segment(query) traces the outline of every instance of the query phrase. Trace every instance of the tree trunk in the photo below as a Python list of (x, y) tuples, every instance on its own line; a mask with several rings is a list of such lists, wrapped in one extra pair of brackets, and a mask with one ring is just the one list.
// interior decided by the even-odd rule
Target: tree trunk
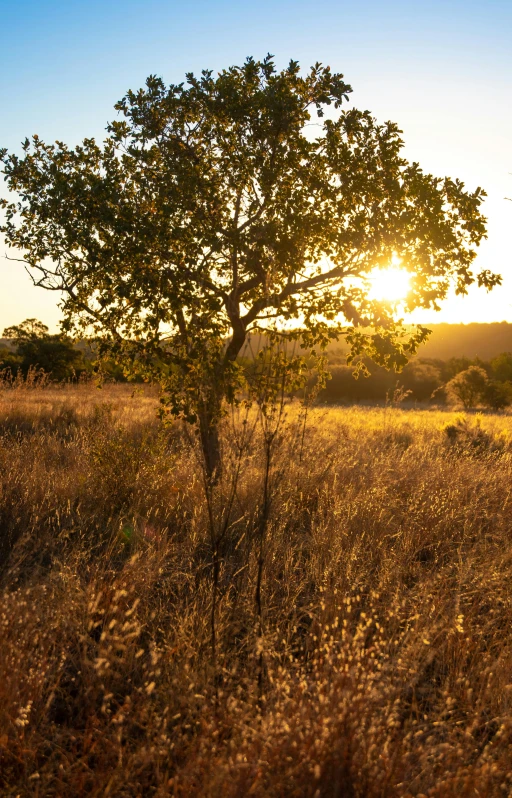
[(216, 378), (206, 391), (207, 397), (199, 413), (199, 426), (202, 450), (206, 474), (210, 484), (214, 484), (220, 479), (222, 472), (222, 467), (219, 428), (219, 421), (221, 417), (224, 380), (226, 367), (235, 361), (241, 350), (246, 339), (246, 330), (240, 319), (237, 310), (237, 317), (230, 317), (233, 325), (233, 336), (227, 347), (223, 358), (217, 365), (215, 372)]
[(202, 451), (204, 460), (204, 464), (207, 478), (210, 483), (214, 483), (219, 480), (222, 471), (219, 429), (219, 419), (220, 413), (216, 412), (218, 408), (216, 407), (205, 408), (199, 416), (199, 427)]

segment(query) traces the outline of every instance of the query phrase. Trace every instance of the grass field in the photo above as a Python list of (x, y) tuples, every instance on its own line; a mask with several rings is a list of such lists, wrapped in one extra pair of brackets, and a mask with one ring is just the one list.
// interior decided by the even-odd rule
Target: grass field
[[(243, 430), (252, 426), (230, 417), (225, 420), (225, 473), (208, 500), (193, 442), (180, 426), (162, 429), (156, 417), (157, 395), (120, 386), (4, 390), (0, 395), (0, 791), (3, 796), (359, 796), (506, 796), (512, 794), (512, 416), (457, 417), (455, 412), (390, 408), (319, 408), (310, 412), (305, 431), (293, 406), (275, 441), (274, 459), (267, 470), (261, 429), (256, 427), (240, 458), (236, 456)], [(214, 593), (213, 564), (217, 540), (218, 576)], [(261, 606), (255, 598), (261, 575)]]

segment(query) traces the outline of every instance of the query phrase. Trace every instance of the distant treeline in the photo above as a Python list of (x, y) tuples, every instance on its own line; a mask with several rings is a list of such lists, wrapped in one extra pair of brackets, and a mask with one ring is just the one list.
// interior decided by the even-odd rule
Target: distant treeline
[[(327, 403), (354, 402), (381, 402), (407, 399), (420, 402), (449, 403), (461, 404), (468, 407), (484, 404), (497, 409), (512, 404), (512, 352), (505, 352), (488, 361), (477, 358), (451, 358), (447, 360), (415, 358), (398, 374), (368, 363), (370, 376), (354, 378), (352, 367), (333, 363), (328, 367), (332, 377), (320, 393), (319, 400)], [(469, 384), (471, 390), (465, 390)]]
[[(439, 325), (432, 338), (438, 338), (437, 349), (441, 349), (440, 342), (445, 340), (446, 350), (461, 347), (461, 340), (472, 340), (477, 351), (489, 351), (490, 345), (510, 344), (510, 348), (489, 358), (462, 356), (439, 358), (417, 356), (399, 373), (392, 372), (368, 362), (369, 376), (354, 377), (352, 367), (346, 365), (346, 357), (340, 345), (330, 347), (328, 351), (329, 369), (331, 377), (319, 395), (319, 402), (339, 403), (400, 401), (406, 398), (413, 401), (443, 403), (457, 403), (469, 407), (482, 404), (497, 408), (512, 404), (512, 324)], [(0, 372), (26, 376), (30, 371), (39, 370), (49, 375), (53, 381), (62, 381), (87, 377), (99, 369), (105, 378), (115, 381), (126, 381), (122, 368), (112, 361), (104, 360), (98, 366), (94, 345), (86, 342), (75, 343), (63, 334), (50, 334), (48, 328), (36, 319), (29, 319), (4, 331), (4, 339), (0, 339)], [(242, 360), (250, 361), (263, 342), (256, 340)], [(452, 333), (446, 342), (446, 331), (448, 327)], [(480, 331), (480, 339), (475, 338), (476, 328)], [(421, 349), (422, 356), (428, 347)]]
[(87, 342), (74, 343), (72, 339), (62, 334), (50, 334), (48, 327), (36, 319), (28, 319), (18, 325), (4, 329), (4, 338), (0, 340), (0, 371), (5, 379), (6, 375), (27, 377), (28, 373), (43, 372), (56, 382), (60, 382), (84, 378), (100, 370), (103, 375), (114, 381), (125, 381), (122, 368), (112, 361), (103, 360), (99, 366), (94, 344)]

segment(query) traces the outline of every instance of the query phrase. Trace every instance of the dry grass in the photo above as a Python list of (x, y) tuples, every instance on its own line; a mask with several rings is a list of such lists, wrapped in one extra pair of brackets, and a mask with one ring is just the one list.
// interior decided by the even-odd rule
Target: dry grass
[[(453, 413), (393, 409), (346, 408), (312, 412), (301, 457), (293, 409), (277, 451), (263, 575), (264, 632), (261, 638), (254, 606), (257, 559), (254, 535), (262, 499), (263, 456), (258, 430), (246, 452), (222, 548), (217, 618), (217, 663), (213, 665), (210, 642), (212, 559), (207, 510), (199, 465), (181, 428), (162, 431), (155, 418), (156, 396), (113, 386), (99, 392), (92, 388), (5, 390), (0, 396), (0, 543), (1, 551), (0, 668), (0, 791), (4, 796), (376, 796), (504, 796), (512, 793), (512, 549), (511, 545), (512, 417), (456, 418)], [(212, 505), (219, 518), (229, 491), (229, 467)], [(234, 452), (233, 432), (226, 423), (226, 457)], [(262, 693), (257, 687), (260, 663), (264, 665)]]

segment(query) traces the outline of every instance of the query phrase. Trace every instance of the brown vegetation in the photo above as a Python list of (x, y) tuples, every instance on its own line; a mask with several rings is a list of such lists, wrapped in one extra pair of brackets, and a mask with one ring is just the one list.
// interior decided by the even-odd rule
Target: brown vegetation
[[(512, 420), (509, 416), (455, 417), (452, 412), (348, 408), (311, 411), (305, 434), (294, 406), (276, 438), (269, 470), (260, 426), (245, 443), (242, 434), (256, 419), (226, 418), (224, 437), (226, 472), (207, 502), (194, 444), (179, 425), (163, 431), (155, 417), (156, 396), (123, 386), (29, 389), (5, 387), (0, 396), (0, 544), (1, 548), (0, 671), (0, 792), (6, 796), (152, 796), (438, 796), (509, 795), (512, 788), (512, 557), (511, 544)], [(212, 546), (218, 541), (218, 592), (213, 612), (217, 650), (212, 658)], [(254, 598), (261, 574), (262, 617)], [(264, 508), (264, 472), (271, 478)], [(231, 478), (239, 467), (235, 492)]]

